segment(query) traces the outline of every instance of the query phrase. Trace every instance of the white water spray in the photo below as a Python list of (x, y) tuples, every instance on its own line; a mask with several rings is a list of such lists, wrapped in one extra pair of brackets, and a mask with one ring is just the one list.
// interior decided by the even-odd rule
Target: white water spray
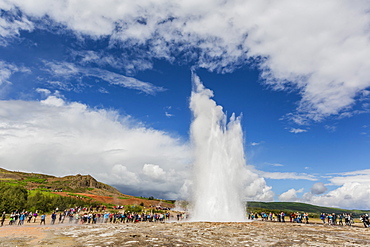
[(234, 113), (231, 117), (228, 123), (221, 106), (218, 106), (215, 101), (211, 99), (213, 92), (203, 86), (198, 76), (193, 73), (192, 77), (193, 85), (193, 90), (191, 95), (190, 106), (194, 116), (190, 131), (195, 154), (193, 190), (191, 217), (191, 221), (207, 221), (220, 222), (245, 221), (245, 207), (242, 201), (243, 175), (242, 177), (243, 167), (245, 164), (242, 129), (240, 123), (240, 117), (235, 118)]

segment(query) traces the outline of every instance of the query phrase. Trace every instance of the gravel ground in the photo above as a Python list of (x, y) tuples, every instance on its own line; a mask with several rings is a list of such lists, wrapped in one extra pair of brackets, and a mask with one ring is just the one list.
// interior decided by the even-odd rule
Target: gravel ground
[(231, 223), (195, 222), (151, 223), (108, 224), (86, 225), (71, 225), (61, 224), (41, 226), (34, 224), (19, 226), (5, 226), (0, 228), (0, 246), (116, 246), (370, 246), (370, 229), (358, 224), (352, 227), (344, 226), (330, 226), (319, 224), (303, 224), (253, 221), (255, 222)]

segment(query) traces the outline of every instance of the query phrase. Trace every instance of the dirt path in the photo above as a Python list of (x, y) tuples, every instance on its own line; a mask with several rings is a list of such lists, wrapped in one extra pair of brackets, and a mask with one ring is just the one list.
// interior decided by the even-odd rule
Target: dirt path
[(64, 235), (60, 235), (56, 234), (63, 227), (62, 225), (46, 226), (41, 226), (37, 224), (32, 225), (30, 223), (29, 225), (19, 226), (4, 226), (0, 228), (0, 247), (27, 246), (72, 246), (76, 243), (73, 239)]

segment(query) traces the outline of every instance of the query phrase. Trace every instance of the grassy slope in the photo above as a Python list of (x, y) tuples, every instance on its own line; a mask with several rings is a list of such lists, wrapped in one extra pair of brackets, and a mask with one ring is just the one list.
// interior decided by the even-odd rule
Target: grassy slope
[(154, 205), (159, 205), (165, 207), (174, 207), (174, 201), (160, 200), (152, 198), (137, 197), (123, 194), (113, 187), (97, 181), (92, 177), (88, 175), (84, 176), (78, 175), (72, 176), (58, 177), (42, 174), (11, 171), (1, 168), (0, 169), (0, 183), (5, 183), (9, 185), (19, 185), (24, 187), (29, 190), (29, 194), (32, 195), (39, 191), (46, 195), (55, 196), (72, 196), (94, 201), (107, 205), (143, 205), (147, 206)]
[(338, 214), (345, 213), (352, 213), (355, 215), (360, 215), (366, 212), (367, 214), (370, 210), (350, 210), (335, 208), (325, 207), (308, 204), (304, 203), (292, 202), (248, 202), (248, 211), (271, 211), (278, 212), (276, 211), (293, 212), (305, 212), (317, 215), (321, 213), (334, 213)]

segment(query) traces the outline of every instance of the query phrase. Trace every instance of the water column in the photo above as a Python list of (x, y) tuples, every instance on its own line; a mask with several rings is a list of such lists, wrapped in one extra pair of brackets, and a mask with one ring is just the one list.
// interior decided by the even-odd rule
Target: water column
[(242, 200), (243, 181), (242, 177), (243, 167), (245, 163), (243, 143), (243, 135), (240, 123), (240, 117), (237, 117), (233, 114), (228, 122), (226, 116), (221, 106), (217, 105), (215, 101), (211, 99), (213, 96), (213, 92), (203, 86), (198, 76), (193, 73), (192, 77), (193, 87), (190, 102), (190, 108), (193, 114), (193, 119), (190, 130), (191, 138), (195, 154), (195, 158), (193, 170), (193, 189), (191, 217), (191, 221), (207, 221), (220, 222), (245, 221), (245, 207)]

